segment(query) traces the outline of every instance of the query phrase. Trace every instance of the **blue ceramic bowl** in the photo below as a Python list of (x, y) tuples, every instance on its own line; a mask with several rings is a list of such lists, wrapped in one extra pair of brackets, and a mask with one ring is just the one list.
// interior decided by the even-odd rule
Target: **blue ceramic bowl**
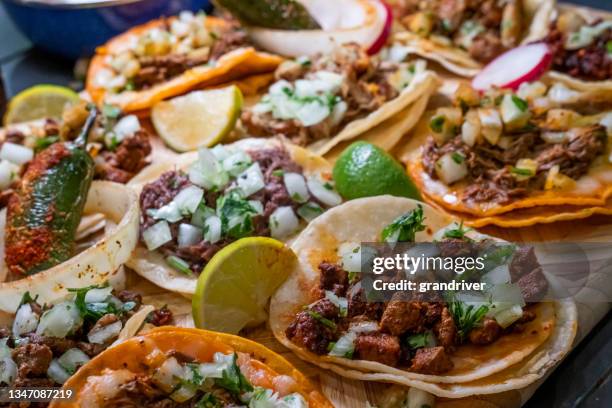
[(169, 16), (184, 10), (210, 10), (210, 0), (53, 0), (3, 0), (3, 5), (13, 21), (29, 40), (40, 48), (51, 53), (74, 59), (92, 54), (96, 46), (103, 44), (110, 38), (134, 26), (162, 16)]

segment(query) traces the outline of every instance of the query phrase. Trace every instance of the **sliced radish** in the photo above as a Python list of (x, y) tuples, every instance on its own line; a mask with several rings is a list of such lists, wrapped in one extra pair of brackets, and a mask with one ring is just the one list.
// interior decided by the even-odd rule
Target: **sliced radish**
[(472, 81), (472, 85), (475, 89), (483, 91), (494, 87), (516, 89), (523, 83), (537, 80), (548, 68), (552, 60), (552, 54), (547, 44), (543, 43), (535, 43), (515, 48), (499, 56), (485, 67)]
[(254, 42), (262, 48), (275, 53), (289, 57), (309, 56), (319, 53), (329, 53), (338, 46), (346, 43), (355, 42), (367, 49), (370, 54), (378, 52), (385, 43), (391, 31), (392, 19), (391, 10), (382, 2), (378, 0), (299, 0), (323, 29), (317, 30), (279, 30), (256, 27), (247, 27), (249, 33)]

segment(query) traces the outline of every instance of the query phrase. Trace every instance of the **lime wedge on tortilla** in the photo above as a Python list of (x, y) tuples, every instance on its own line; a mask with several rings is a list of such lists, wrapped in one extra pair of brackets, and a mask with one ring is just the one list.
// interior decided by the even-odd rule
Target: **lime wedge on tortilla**
[(236, 334), (243, 328), (255, 326), (267, 321), (267, 307), (269, 299), (288, 276), (296, 261), (296, 256), (285, 244), (272, 238), (258, 237), (249, 237), (238, 240), (219, 251), (206, 266), (198, 280), (195, 294), (192, 299), (192, 312), (196, 327), (210, 330)]
[(53, 85), (36, 85), (21, 92), (11, 99), (4, 117), (4, 125), (31, 121), (39, 119), (48, 118), (60, 119), (65, 106), (79, 100), (78, 94), (69, 88)]
[(169, 147), (177, 151), (182, 152), (191, 151), (203, 146), (212, 146), (221, 142), (234, 129), (241, 110), (243, 99), (240, 89), (233, 85), (228, 87), (217, 89), (195, 91), (185, 95), (157, 103), (152, 109), (151, 118), (156, 131)]
[(406, 173), (405, 169), (391, 156), (379, 147), (367, 142), (360, 141), (352, 144), (343, 151), (334, 165), (333, 176), (337, 190), (346, 200), (387, 194), (395, 196), (420, 199), (419, 191)]

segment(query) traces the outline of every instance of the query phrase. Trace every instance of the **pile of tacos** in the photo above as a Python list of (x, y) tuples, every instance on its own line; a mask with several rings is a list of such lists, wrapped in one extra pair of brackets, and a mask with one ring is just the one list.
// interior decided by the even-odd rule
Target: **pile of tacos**
[[(491, 227), (514, 228), (612, 214), (612, 19), (607, 15), (556, 5), (554, 0), (387, 0), (344, 0), (337, 5), (307, 0), (220, 1), (214, 15), (186, 11), (137, 26), (100, 46), (91, 60), (81, 100), (67, 105), (61, 116), (14, 124), (0, 131), (0, 387), (62, 387), (72, 398), (24, 406), (77, 407), (330, 407), (337, 396), (322, 393), (313, 373), (392, 385), (377, 402), (384, 408), (469, 406), (473, 399), (525, 389), (546, 377), (574, 346), (579, 317), (573, 299), (554, 297), (554, 285), (531, 245), (508, 242), (471, 228)], [(233, 335), (211, 331), (197, 310), (209, 272), (232, 246), (253, 238), (271, 240), (292, 256), (273, 285), (262, 284), (245, 293), (227, 277), (238, 300), (255, 310), (268, 342), (307, 370), (304, 375), (281, 356), (251, 340), (253, 327), (236, 324)], [(434, 267), (418, 271), (418, 282), (448, 281), (492, 284), (494, 288), (477, 295), (458, 290), (394, 291), (377, 297), (371, 279), (394, 285), (408, 277), (400, 267), (372, 276), (372, 257), (402, 248), (417, 253), (425, 246), (433, 258), (486, 257), (486, 268), (456, 277)], [(512, 66), (498, 68), (511, 52), (534, 65), (514, 75)], [(185, 301), (193, 302), (193, 319), (173, 316)], [(249, 320), (221, 307), (216, 320)], [(286, 51), (296, 39), (312, 41), (299, 46), (307, 55)], [(258, 268), (275, 273), (271, 264), (244, 267), (241, 277)], [(150, 281), (163, 299), (148, 298)], [(528, 58), (532, 46), (540, 47), (541, 57)], [(402, 187), (380, 194), (390, 182)], [(346, 149), (357, 140), (364, 149)]]

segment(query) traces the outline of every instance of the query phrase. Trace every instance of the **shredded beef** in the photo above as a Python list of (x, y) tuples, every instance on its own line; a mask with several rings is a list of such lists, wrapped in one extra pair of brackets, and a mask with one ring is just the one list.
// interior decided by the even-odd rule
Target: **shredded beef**
[(169, 325), (173, 322), (174, 317), (172, 311), (166, 307), (162, 307), (162, 308), (154, 310), (149, 317), (148, 322), (156, 326), (160, 326)]
[(441, 374), (450, 370), (453, 366), (453, 364), (442, 345), (437, 347), (425, 348), (421, 348), (417, 350), (412, 362), (410, 369), (415, 372), (425, 374)]
[(400, 346), (399, 337), (384, 333), (368, 333), (366, 334), (360, 334), (355, 341), (355, 347), (354, 351), (356, 358), (364, 360), (374, 361), (391, 366), (397, 366), (400, 356)]

